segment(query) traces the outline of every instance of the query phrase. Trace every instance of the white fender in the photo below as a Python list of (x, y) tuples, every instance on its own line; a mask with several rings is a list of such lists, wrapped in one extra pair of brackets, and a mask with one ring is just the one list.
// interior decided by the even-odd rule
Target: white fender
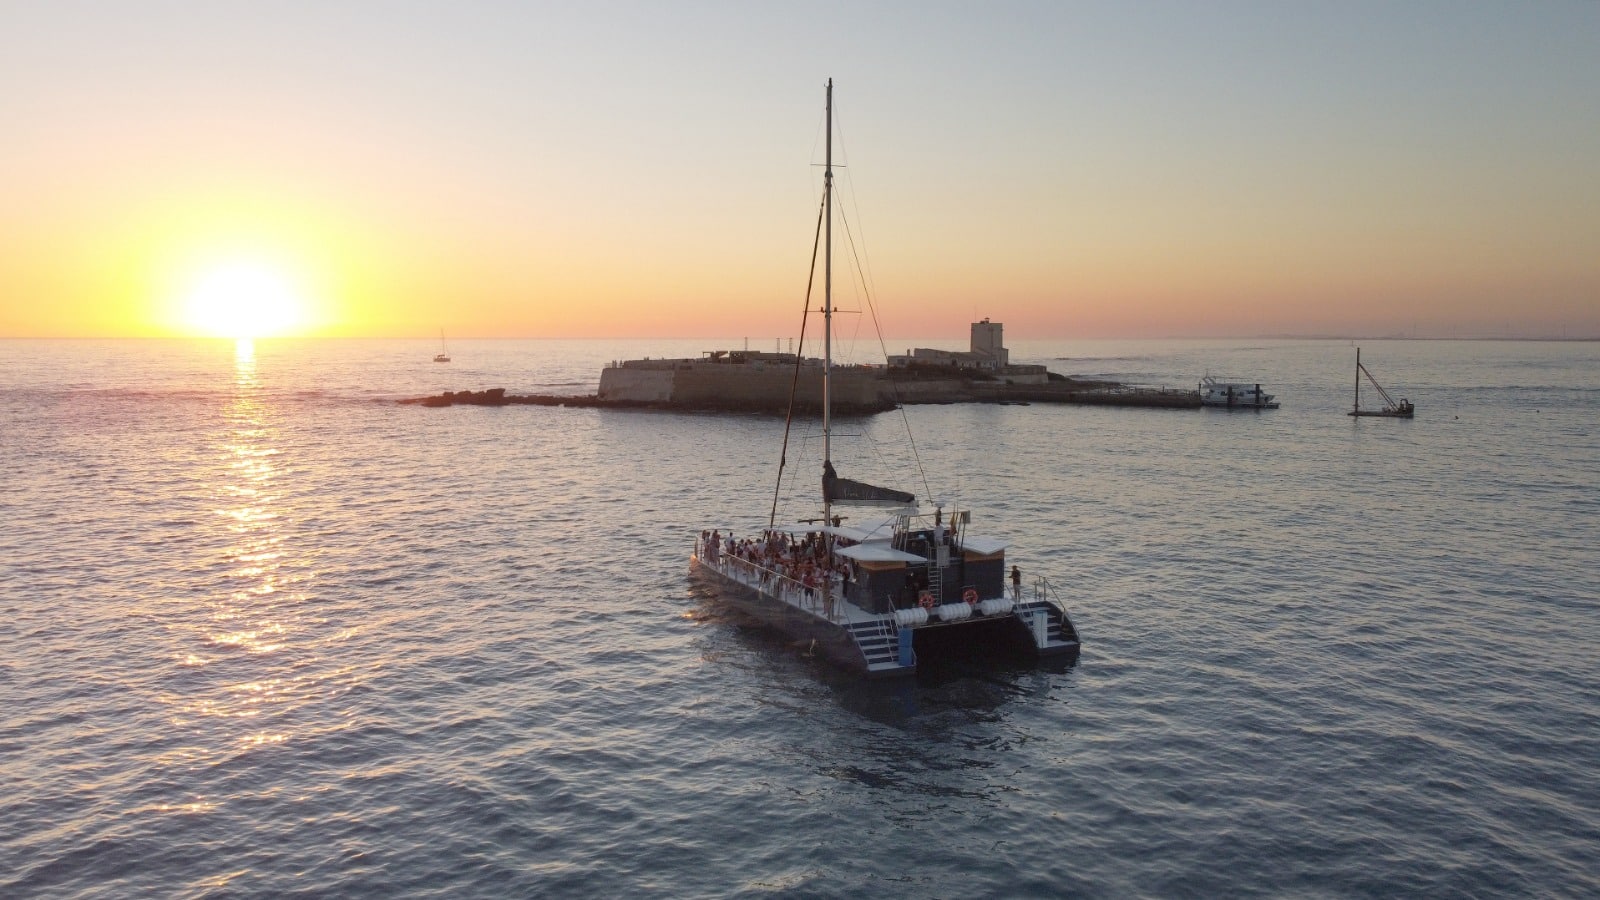
[(979, 611), (984, 615), (992, 615), (1006, 613), (1010, 612), (1014, 605), (1013, 600), (1002, 598), (993, 598), (981, 602), (978, 607)]
[(917, 608), (899, 609), (894, 612), (894, 618), (897, 626), (906, 627), (922, 625), (928, 621), (928, 611), (918, 607)]

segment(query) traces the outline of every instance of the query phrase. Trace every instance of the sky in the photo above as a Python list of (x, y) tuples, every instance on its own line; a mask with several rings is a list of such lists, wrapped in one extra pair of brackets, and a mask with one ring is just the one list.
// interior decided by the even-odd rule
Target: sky
[(1013, 338), (1212, 337), (1275, 335), (1600, 337), (1600, 3), (1592, 0), (1348, 2), (655, 2), (57, 2), (0, 4), (0, 337), (184, 336), (233, 331), (297, 336), (510, 338), (793, 337), (802, 316), (821, 186), (824, 84), (834, 79), (839, 196), (834, 297), (848, 311), (871, 301), (889, 338), (962, 338), (977, 317), (1002, 321)]

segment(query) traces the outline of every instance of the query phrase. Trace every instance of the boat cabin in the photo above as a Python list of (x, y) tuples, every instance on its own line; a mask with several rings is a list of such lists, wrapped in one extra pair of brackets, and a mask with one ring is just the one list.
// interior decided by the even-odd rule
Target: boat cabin
[(856, 535), (868, 536), (866, 540), (835, 548), (833, 555), (850, 561), (853, 578), (846, 583), (845, 598), (860, 608), (877, 614), (924, 605), (926, 593), (934, 606), (965, 602), (969, 588), (982, 600), (1006, 596), (1005, 544), (999, 541), (963, 535), (959, 529), (942, 526), (912, 528), (899, 523), (891, 536), (880, 531), (865, 533), (845, 528), (826, 528), (842, 543), (852, 541)]

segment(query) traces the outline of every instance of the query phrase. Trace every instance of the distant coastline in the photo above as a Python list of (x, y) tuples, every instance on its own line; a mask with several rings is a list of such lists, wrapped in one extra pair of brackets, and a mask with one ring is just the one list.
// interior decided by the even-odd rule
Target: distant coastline
[[(1170, 341), (1182, 340), (1205, 341), (1264, 340), (1305, 341), (1382, 341), (1584, 343), (1600, 342), (1600, 334), (1588, 336), (1539, 336), (1361, 335), (1280, 334), (1195, 336), (1191, 335), (1056, 337), (1030, 338), (1031, 343), (1055, 341)], [(2, 341), (203, 341), (232, 342), (240, 339), (193, 335), (0, 335)], [(414, 335), (281, 335), (252, 339), (260, 341), (356, 341), (425, 340)], [(457, 340), (499, 340), (514, 341), (537, 340), (560, 341), (626, 340), (655, 340), (656, 336), (632, 336), (618, 337), (527, 335), (476, 336), (467, 334)], [(912, 336), (895, 339), (900, 341), (936, 339)], [(671, 340), (708, 340), (701, 338), (671, 338)]]

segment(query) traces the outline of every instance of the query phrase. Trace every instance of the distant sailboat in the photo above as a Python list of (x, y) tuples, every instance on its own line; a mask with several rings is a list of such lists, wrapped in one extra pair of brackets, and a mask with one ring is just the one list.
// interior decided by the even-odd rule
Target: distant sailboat
[(433, 361), (437, 363), (448, 363), (451, 361), (444, 338), (444, 334), (441, 328), (440, 334), (441, 342), (441, 352), (434, 356)]
[[(1360, 361), (1360, 348), (1356, 347), (1356, 367), (1354, 405), (1348, 415), (1359, 417), (1376, 417), (1413, 418), (1415, 406), (1405, 398), (1395, 401), (1376, 380)], [(1385, 404), (1381, 410), (1362, 410), (1360, 406), (1360, 392), (1361, 380), (1364, 375), (1383, 399)]]

